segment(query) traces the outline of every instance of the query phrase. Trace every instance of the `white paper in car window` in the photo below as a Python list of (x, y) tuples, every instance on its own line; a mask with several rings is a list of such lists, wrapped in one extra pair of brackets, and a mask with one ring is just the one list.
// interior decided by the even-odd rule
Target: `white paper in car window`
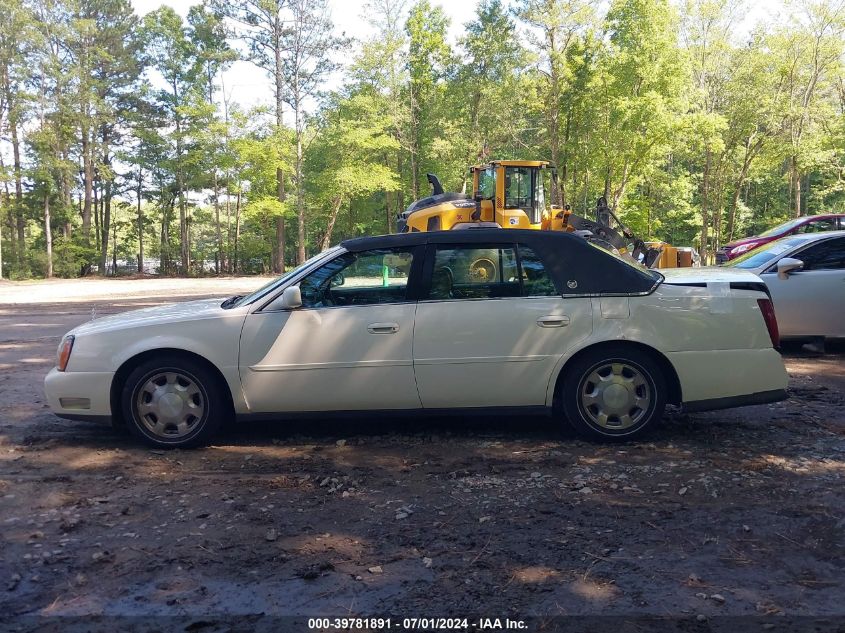
[(726, 314), (732, 312), (733, 303), (731, 299), (730, 282), (708, 282), (708, 289), (710, 293), (709, 307), (711, 314)]
[(787, 244), (775, 244), (766, 249), (769, 254), (776, 255), (782, 253), (791, 246)]

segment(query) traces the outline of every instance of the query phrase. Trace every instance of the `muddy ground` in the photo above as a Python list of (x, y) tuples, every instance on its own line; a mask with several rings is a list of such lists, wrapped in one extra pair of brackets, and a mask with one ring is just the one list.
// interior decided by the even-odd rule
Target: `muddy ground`
[(520, 617), (535, 615), (845, 615), (845, 412), (845, 351), (841, 347), (816, 358), (790, 346), (784, 355), (791, 378), (790, 399), (777, 404), (687, 416), (669, 415), (649, 441), (606, 447), (577, 440), (554, 420), (517, 418), (324, 421), (251, 425), (228, 430), (210, 449), (167, 452), (147, 449), (104, 425), (58, 420), (47, 409), (41, 385), (62, 333), (96, 313), (104, 314), (181, 297), (226, 295), (262, 284), (258, 279), (175, 283), (144, 280), (106, 288), (99, 282), (59, 282), (29, 286), (0, 284), (0, 615), (187, 615), (228, 614), (444, 616), (466, 614)]

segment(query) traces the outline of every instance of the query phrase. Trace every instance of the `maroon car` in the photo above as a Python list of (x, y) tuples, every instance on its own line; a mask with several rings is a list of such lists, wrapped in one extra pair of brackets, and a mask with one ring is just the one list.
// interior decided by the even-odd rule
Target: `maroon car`
[(783, 223), (758, 235), (737, 240), (727, 244), (717, 251), (716, 256), (717, 264), (722, 264), (757, 247), (789, 235), (803, 233), (812, 233), (845, 229), (845, 214), (823, 214), (819, 215), (799, 217)]

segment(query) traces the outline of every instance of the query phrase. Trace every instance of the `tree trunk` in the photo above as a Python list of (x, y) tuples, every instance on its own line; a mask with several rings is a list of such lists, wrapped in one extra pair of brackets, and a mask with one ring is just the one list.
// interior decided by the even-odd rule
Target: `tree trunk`
[[(303, 174), (303, 149), (302, 138), (303, 132), (298, 124), (297, 128), (296, 167), (297, 189), (296, 193), (297, 203), (298, 237), (297, 235), (297, 264), (302, 264), (305, 260), (305, 204)], [(299, 113), (297, 113), (297, 120), (299, 117)]]
[(173, 198), (171, 197), (167, 202), (165, 207), (162, 210), (162, 219), (160, 233), (160, 268), (163, 274), (169, 274), (170, 269), (169, 234), (169, 224), (173, 206)]
[(99, 194), (99, 189), (96, 183), (92, 183), (92, 208), (94, 220), (95, 236), (95, 245), (98, 249), (101, 243), (100, 232)]
[(19, 268), (23, 268), (25, 264), (26, 251), (25, 240), (25, 221), (23, 211), (23, 199), (20, 148), (17, 125), (17, 120), (9, 122), (11, 130), (11, 134), (13, 150), (13, 165), (15, 185), (15, 227), (17, 235), (17, 259)]
[(334, 201), (333, 207), (330, 216), (327, 226), (326, 232), (323, 238), (321, 246), (321, 250), (325, 250), (330, 247), (332, 234), (339, 212), (342, 202), (342, 196), (337, 196)]
[[(108, 248), (111, 219), (111, 211), (112, 183), (110, 179), (104, 183), (102, 206), (103, 210), (102, 221), (101, 247), (100, 260), (100, 275), (105, 277), (106, 271), (106, 264), (108, 253)], [(106, 149), (103, 157), (104, 165), (109, 165), (110, 160)], [(104, 131), (103, 138), (104, 149), (108, 147), (108, 135)]]
[(113, 223), (112, 240), (112, 275), (116, 277), (117, 271), (117, 247), (116, 249), (117, 241), (117, 235), (116, 237), (117, 229), (117, 225)]
[[(274, 22), (274, 68), (276, 111), (276, 124), (278, 133), (283, 129), (284, 81), (282, 54), (282, 45), (283, 25), (277, 11)], [(277, 216), (276, 221), (276, 253), (275, 272), (282, 275), (285, 270), (284, 260), (285, 248), (285, 229), (283, 216)], [(281, 167), (277, 167), (276, 173), (277, 187), (277, 198), (280, 203), (284, 203), (285, 197), (284, 175)], [(238, 209), (240, 200), (240, 187), (239, 185), (238, 198)], [(239, 223), (236, 227), (236, 235), (239, 231)]]
[(388, 192), (385, 192), (385, 198), (386, 220), (386, 234), (392, 233), (392, 222), (393, 214), (391, 206), (391, 198), (392, 194)]
[(177, 184), (179, 204), (180, 232), (180, 257), (181, 261), (182, 275), (188, 275), (190, 266), (189, 245), (189, 237), (187, 223), (187, 202), (184, 193), (184, 175), (182, 161), (182, 153), (181, 122), (178, 113), (175, 120), (176, 130), (176, 136)]
[(239, 267), (239, 249), (240, 227), (241, 196), (241, 184), (239, 181), (238, 186), (238, 190), (236, 199), (235, 222), (234, 256), (234, 273), (237, 274)]
[(227, 233), (227, 250), (226, 261), (227, 265), (226, 269), (228, 274), (233, 274), (232, 261), (232, 229), (231, 218), (230, 185), (231, 178), (227, 171), (226, 177), (226, 211)]
[(550, 93), (547, 98), (547, 119), (551, 158), (552, 162), (562, 170), (562, 177), (557, 180), (557, 198), (563, 203), (565, 196), (566, 165), (561, 165), (560, 160), (559, 120), (560, 112), (560, 75), (557, 56), (557, 45), (555, 27), (546, 29), (546, 39), (549, 52), (550, 68), (549, 83)]
[(102, 252), (101, 256), (103, 263), (103, 274), (105, 274), (105, 263), (107, 258), (108, 252), (109, 233), (111, 225), (112, 182), (106, 182), (102, 203), (103, 211), (102, 238)]
[(45, 192), (44, 205), (44, 222), (46, 249), (47, 261), (46, 278), (53, 278), (53, 260), (52, 237), (51, 226), (50, 199), (49, 192)]
[(143, 263), (144, 257), (143, 234), (143, 222), (142, 199), (143, 177), (142, 169), (139, 167), (138, 175), (137, 198), (137, 220), (139, 245), (138, 260), (138, 273), (142, 276), (144, 273), (144, 267)]
[(401, 151), (397, 151), (397, 173), (400, 179), (400, 186), (397, 195), (397, 213), (405, 208), (404, 199), (404, 189), (401, 184), (402, 175), (404, 167), (403, 155)]
[(712, 155), (710, 148), (706, 149), (706, 157), (704, 169), (702, 177), (701, 200), (701, 212), (702, 221), (700, 251), (701, 260), (703, 264), (707, 264), (708, 254), (708, 232), (710, 218), (709, 201), (710, 174)]
[[(2, 246), (2, 222), (0, 222), (0, 279), (3, 279), (3, 269)], [(8, 183), (4, 181), (5, 194), (6, 194), (4, 199), (0, 194), (0, 202), (4, 201), (8, 207), (9, 195)], [(14, 259), (14, 234), (12, 231), (10, 237), (10, 242), (12, 246), (12, 256)], [(3, 166), (2, 156), (0, 156), (0, 172), (4, 171), (4, 164)]]
[(93, 193), (93, 162), (91, 156), (91, 145), (87, 124), (81, 125), (81, 137), (83, 169), (84, 188), (82, 214), (82, 224), (83, 242), (86, 246), (90, 245), (91, 220)]
[(219, 193), (219, 185), (217, 172), (215, 167), (214, 174), (214, 205), (216, 232), (217, 244), (217, 251), (215, 259), (215, 273), (219, 276), (222, 268), (223, 250), (222, 236), (220, 218)]
[(794, 217), (799, 217), (802, 215), (801, 204), (801, 190), (800, 175), (797, 156), (793, 155), (791, 158), (791, 186), (794, 203)]

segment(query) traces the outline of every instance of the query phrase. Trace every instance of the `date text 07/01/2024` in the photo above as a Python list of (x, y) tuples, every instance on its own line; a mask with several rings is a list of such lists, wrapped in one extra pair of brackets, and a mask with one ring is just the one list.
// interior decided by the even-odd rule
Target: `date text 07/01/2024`
[(308, 618), (308, 630), (348, 630), (353, 629), (386, 630), (523, 630), (527, 628), (526, 621), (507, 618), (480, 618), (476, 620), (465, 618), (444, 618), (424, 617), (416, 618), (412, 617), (399, 619), (393, 618), (364, 617), (352, 618)]

